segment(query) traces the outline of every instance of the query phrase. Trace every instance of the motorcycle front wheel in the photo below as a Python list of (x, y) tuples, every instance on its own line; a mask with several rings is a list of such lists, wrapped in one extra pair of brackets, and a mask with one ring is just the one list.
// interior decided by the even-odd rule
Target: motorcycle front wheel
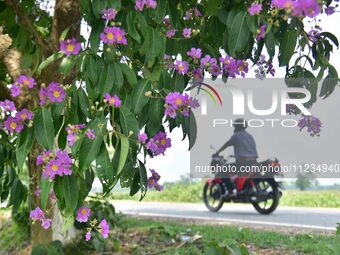
[(252, 204), (256, 211), (257, 211), (261, 214), (270, 214), (275, 211), (279, 203), (280, 198), (280, 194), (279, 189), (277, 184), (274, 180), (268, 179), (262, 179), (256, 181), (256, 192), (265, 192), (269, 194), (269, 198), (263, 201), (259, 202), (253, 202)]
[(203, 190), (203, 200), (206, 206), (210, 211), (215, 212), (219, 211), (223, 205), (224, 202), (223, 197), (224, 194), (222, 184), (218, 183), (214, 183), (214, 182), (210, 184), (207, 182), (204, 187)]

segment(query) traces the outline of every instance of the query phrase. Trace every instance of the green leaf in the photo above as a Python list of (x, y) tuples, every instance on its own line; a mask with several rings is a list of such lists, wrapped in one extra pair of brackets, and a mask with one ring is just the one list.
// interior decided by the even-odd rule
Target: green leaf
[(166, 14), (167, 1), (165, 0), (158, 0), (157, 3), (157, 7), (155, 11), (155, 15), (154, 19), (156, 23), (161, 23)]
[(58, 178), (56, 178), (56, 182), (59, 182), (61, 195), (64, 200), (65, 204), (65, 212), (68, 213), (74, 212), (76, 209), (78, 204), (79, 188), (77, 180), (74, 174), (70, 175), (66, 175)]
[(34, 118), (34, 130), (35, 136), (39, 144), (46, 149), (53, 149), (54, 143), (54, 131), (53, 120), (51, 114), (51, 112), (49, 108), (41, 108), (36, 114)]
[(40, 74), (42, 70), (52, 63), (53, 62), (59, 59), (64, 56), (64, 53), (60, 51), (61, 52), (57, 52), (53, 54), (43, 61), (39, 66), (37, 70), (37, 74)]
[(248, 42), (249, 36), (250, 36), (250, 32), (249, 30), (246, 22), (247, 12), (241, 11), (236, 16), (233, 21), (230, 31), (228, 41), (228, 49), (231, 56), (234, 57), (236, 56), (236, 52), (242, 52)]
[(10, 198), (9, 205), (13, 205), (13, 211), (15, 214), (18, 210), (22, 202), (25, 201), (25, 200), (27, 196), (27, 190), (25, 186), (22, 183), (19, 178), (15, 178), (12, 184), (11, 189), (11, 194)]
[(90, 49), (91, 52), (96, 53), (98, 50), (100, 43), (101, 39), (100, 38), (100, 33), (102, 33), (104, 29), (105, 25), (104, 22), (96, 22), (92, 27), (92, 28), (89, 39), (90, 45), (91, 46)]
[(52, 182), (46, 179), (42, 178), (41, 177), (40, 184), (41, 193), (40, 196), (41, 204), (42, 208), (40, 209), (45, 210), (48, 202), (48, 198), (49, 198), (51, 192)]
[(283, 38), (280, 44), (279, 49), (280, 54), (279, 55), (279, 67), (288, 65), (291, 58), (294, 53), (297, 41), (298, 33), (296, 30), (286, 30), (284, 34)]
[(322, 86), (319, 97), (323, 97), (323, 99), (327, 98), (330, 94), (331, 95), (335, 88), (338, 83), (338, 74), (336, 70), (333, 66), (330, 65), (328, 68), (328, 73), (329, 73), (322, 83)]
[(104, 143), (102, 145), (99, 153), (96, 160), (96, 170), (98, 177), (102, 184), (104, 193), (109, 189), (112, 184), (114, 180), (114, 173), (113, 164), (110, 159), (109, 156), (108, 152)]
[(147, 62), (148, 63), (148, 67), (150, 67), (154, 64), (155, 60), (156, 57), (159, 56), (162, 48), (162, 43), (164, 42), (161, 36), (160, 32), (151, 27), (149, 27), (146, 39), (144, 42), (143, 46), (141, 48), (140, 53), (142, 54), (146, 54)]
[(123, 168), (125, 164), (129, 151), (129, 139), (127, 137), (121, 136), (120, 137), (120, 153), (119, 162), (118, 166), (117, 175), (119, 175)]
[(127, 136), (128, 136), (130, 131), (133, 131), (133, 137), (136, 137), (138, 133), (139, 129), (139, 125), (137, 120), (135, 117), (127, 107), (123, 106), (121, 106), (120, 108), (119, 106), (120, 114), (120, 123), (123, 133)]
[(114, 88), (118, 91), (122, 88), (124, 80), (122, 71), (121, 64), (119, 63), (115, 63), (113, 67), (114, 73), (115, 82), (114, 83)]
[(135, 174), (133, 178), (133, 181), (131, 186), (130, 195), (131, 196), (135, 195), (139, 190), (141, 190), (141, 194), (140, 201), (145, 197), (147, 190), (147, 172), (144, 164), (139, 160), (139, 165), (138, 170)]
[(93, 0), (92, 2), (92, 6), (93, 12), (96, 18), (100, 18), (102, 14), (102, 12), (105, 8), (106, 10), (107, 4), (107, 0)]
[(128, 65), (124, 64), (120, 64), (121, 66), (121, 68), (126, 79), (128, 80), (129, 84), (134, 88), (137, 83), (137, 79), (136, 74)]
[(143, 108), (148, 102), (149, 101), (149, 97), (145, 96), (145, 92), (150, 91), (151, 89), (151, 83), (149, 80), (141, 79), (143, 80), (139, 80), (137, 84), (133, 90), (131, 98), (132, 98), (132, 103), (131, 101), (132, 106), (132, 110), (135, 114), (139, 114)]
[(101, 122), (97, 120), (93, 122), (89, 129), (93, 129), (95, 133), (96, 137), (94, 140), (92, 140), (86, 137), (81, 146), (79, 150), (79, 170), (82, 172), (87, 169), (96, 158), (100, 150), (101, 146), (103, 142), (103, 130), (105, 126), (105, 123), (101, 123)]
[(219, 7), (219, 6), (222, 2), (222, 0), (208, 0), (210, 1), (206, 1), (206, 9), (205, 16), (213, 16), (217, 15), (217, 14)]
[(152, 100), (148, 109), (148, 121), (149, 119), (147, 126), (147, 133), (149, 136), (150, 137), (154, 136), (160, 129), (162, 125), (162, 120), (164, 116), (164, 101), (160, 99), (152, 99)]
[(139, 43), (141, 42), (141, 37), (136, 28), (136, 17), (137, 17), (135, 12), (134, 11), (130, 11), (127, 15), (126, 17), (127, 29), (129, 36), (130, 36), (136, 41)]
[(68, 75), (69, 73), (72, 69), (75, 63), (75, 62), (72, 57), (65, 57), (60, 64), (59, 69), (59, 71), (65, 75)]
[[(16, 144), (16, 148), (15, 152), (16, 154), (17, 164), (19, 171), (22, 171), (23, 170), (23, 166), (26, 160), (27, 155), (28, 153), (31, 149), (33, 141), (34, 133), (34, 132), (33, 128), (30, 128), (26, 127), (22, 132), (18, 134), (18, 136)], [(1, 174), (0, 176), (1, 178)]]

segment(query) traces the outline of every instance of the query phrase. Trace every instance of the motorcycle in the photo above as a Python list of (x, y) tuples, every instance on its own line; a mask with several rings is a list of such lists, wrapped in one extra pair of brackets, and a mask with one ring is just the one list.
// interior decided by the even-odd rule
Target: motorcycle
[[(203, 188), (203, 200), (206, 206), (210, 211), (215, 212), (219, 211), (225, 202), (246, 203), (251, 203), (255, 209), (257, 211), (261, 214), (269, 214), (275, 211), (279, 203), (284, 188), (282, 183), (279, 179), (283, 176), (280, 170), (281, 169), (279, 161), (275, 157), (261, 162), (259, 162), (255, 165), (260, 169), (268, 168), (266, 169), (276, 169), (276, 171), (260, 171), (262, 170), (252, 172), (244, 176), (236, 175), (230, 177), (233, 181), (236, 191), (237, 192), (229, 192), (228, 189), (226, 179), (216, 175), (215, 178), (208, 179)], [(213, 157), (211, 165), (228, 166), (230, 159), (234, 157), (230, 155), (228, 161), (222, 156), (217, 155)]]

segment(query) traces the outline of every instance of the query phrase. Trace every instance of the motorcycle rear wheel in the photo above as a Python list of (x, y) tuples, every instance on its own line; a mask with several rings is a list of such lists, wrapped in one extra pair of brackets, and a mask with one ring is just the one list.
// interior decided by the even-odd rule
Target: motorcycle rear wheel
[[(261, 202), (253, 202), (252, 204), (256, 211), (257, 211), (261, 214), (270, 214), (275, 211), (279, 203), (280, 197), (280, 192), (277, 184), (274, 180), (266, 179), (260, 179), (262, 180), (257, 180), (256, 185), (256, 189), (261, 189), (271, 193), (271, 199)], [(272, 200), (272, 203), (267, 207), (268, 200)]]
[(222, 207), (224, 202), (223, 197), (224, 193), (223, 189), (222, 184), (218, 183), (214, 183), (210, 184), (207, 182), (204, 187), (203, 190), (203, 200), (206, 206), (210, 211), (215, 212), (219, 211)]

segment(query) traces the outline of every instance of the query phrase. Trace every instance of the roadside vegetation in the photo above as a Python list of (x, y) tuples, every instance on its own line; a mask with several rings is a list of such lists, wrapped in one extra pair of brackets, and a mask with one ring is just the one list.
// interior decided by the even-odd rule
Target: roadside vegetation
[(339, 237), (335, 235), (315, 234), (304, 234), (282, 233), (274, 231), (254, 230), (247, 228), (242, 228), (227, 226), (199, 225), (188, 222), (161, 221), (128, 217), (121, 215), (117, 216), (116, 227), (111, 231), (111, 235), (104, 247), (92, 242), (87, 242), (79, 237), (78, 242), (73, 242), (63, 247), (60, 242), (54, 242), (47, 246), (41, 245), (36, 247), (32, 250), (29, 239), (29, 231), (19, 223), (9, 219), (9, 211), (0, 210), (0, 254), (12, 255), (17, 254), (49, 255), (88, 254), (132, 254), (136, 255), (147, 254), (163, 254), (167, 255), (180, 254), (201, 254), (208, 255), (212, 254), (223, 255), (232, 254), (249, 255), (269, 255), (304, 254), (333, 255), (340, 254), (340, 246)]
[[(285, 206), (317, 207), (330, 208), (340, 208), (340, 187), (339, 189), (325, 190), (305, 190), (303, 191), (295, 189), (291, 189), (283, 191), (283, 195), (280, 201), (280, 205)], [(149, 191), (143, 201), (173, 202), (202, 203), (202, 192), (204, 183), (200, 181), (198, 182), (187, 182), (179, 181), (181, 182), (169, 183), (165, 183), (163, 192)], [(111, 195), (111, 199), (126, 200), (138, 200), (138, 195), (133, 198), (129, 195), (128, 190), (121, 190), (120, 192), (116, 191)]]

